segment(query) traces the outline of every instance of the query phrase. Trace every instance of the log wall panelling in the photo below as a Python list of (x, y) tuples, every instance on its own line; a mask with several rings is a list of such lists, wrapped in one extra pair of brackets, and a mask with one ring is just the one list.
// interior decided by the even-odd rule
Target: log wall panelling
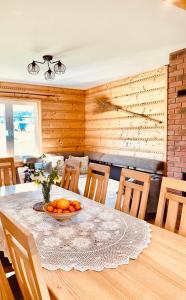
[[(152, 71), (144, 73), (100, 86), (86, 91), (85, 112), (85, 149), (91, 151), (120, 154), (143, 157), (154, 159), (166, 160), (166, 147), (167, 99), (167, 67), (163, 67)], [(131, 113), (143, 114), (142, 117)], [(123, 109), (113, 109), (118, 106)], [(100, 105), (100, 100), (102, 104)]]
[(43, 152), (59, 152), (84, 151), (84, 138), (85, 130), (84, 126), (85, 112), (84, 110), (85, 106), (85, 92), (80, 90), (49, 87), (41, 86), (37, 85), (19, 84), (3, 82), (0, 82), (0, 97), (4, 99), (20, 100), (24, 101), (39, 101), (41, 105), (41, 128)]
[[(42, 137), (43, 152), (83, 151), (86, 150), (109, 153), (113, 153), (160, 159), (165, 159), (166, 138), (166, 77), (167, 69), (164, 67), (153, 71), (143, 73), (133, 77), (126, 78), (84, 91), (80, 90), (50, 87), (34, 85), (0, 82), (0, 97), (6, 99), (15, 99), (29, 101), (39, 101), (41, 105)], [(120, 109), (100, 109), (97, 100), (110, 101), (113, 105), (124, 108), (127, 112)], [(143, 114), (143, 118), (132, 113)]]

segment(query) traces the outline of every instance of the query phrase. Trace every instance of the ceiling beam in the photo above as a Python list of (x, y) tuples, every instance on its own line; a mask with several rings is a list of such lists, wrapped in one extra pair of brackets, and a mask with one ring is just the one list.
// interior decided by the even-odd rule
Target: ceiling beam
[(186, 10), (186, 0), (162, 0), (168, 2), (176, 6), (185, 10)]

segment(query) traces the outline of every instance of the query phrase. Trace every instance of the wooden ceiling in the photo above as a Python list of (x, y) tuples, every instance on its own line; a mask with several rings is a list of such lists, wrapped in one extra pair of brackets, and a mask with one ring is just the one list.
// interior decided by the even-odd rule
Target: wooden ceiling
[(186, 10), (186, 0), (164, 0), (164, 1), (172, 3), (172, 4), (177, 6), (178, 7)]

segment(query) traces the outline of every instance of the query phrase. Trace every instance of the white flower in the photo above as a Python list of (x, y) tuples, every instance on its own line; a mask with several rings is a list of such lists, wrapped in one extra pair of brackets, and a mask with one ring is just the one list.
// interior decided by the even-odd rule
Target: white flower
[(39, 176), (35, 176), (35, 180), (40, 183), (48, 182), (47, 181), (47, 179), (44, 175), (40, 174)]
[(56, 176), (53, 180), (53, 182), (54, 184), (59, 183), (60, 183), (61, 179), (61, 177), (60, 176)]
[(35, 180), (35, 178), (34, 174), (30, 174), (32, 175), (30, 176), (32, 180)]
[(36, 171), (35, 173), (31, 175), (31, 179), (37, 183), (41, 184), (45, 182), (47, 182), (47, 177), (45, 175), (44, 176), (42, 172), (38, 172)]

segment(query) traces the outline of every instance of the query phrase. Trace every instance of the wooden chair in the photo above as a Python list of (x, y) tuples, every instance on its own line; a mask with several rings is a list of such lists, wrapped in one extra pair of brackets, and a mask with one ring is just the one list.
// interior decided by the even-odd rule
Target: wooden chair
[(44, 280), (37, 250), (34, 239), (31, 233), (15, 222), (4, 212), (0, 211), (0, 216), (8, 248), (9, 252), (18, 282), (23, 296), (25, 300), (49, 300), (50, 298), (47, 286)]
[(80, 173), (80, 161), (75, 160), (71, 159), (67, 159), (66, 161), (65, 159), (64, 169), (61, 183), (61, 187), (65, 189), (69, 190), (73, 192), (78, 193), (78, 185)]
[(0, 186), (6, 185), (5, 186), (16, 184), (16, 172), (14, 164), (14, 159), (11, 157), (7, 158), (0, 158)]
[[(142, 219), (146, 218), (145, 217), (146, 210), (149, 192), (150, 186), (150, 182), (151, 178), (150, 174), (145, 173), (133, 170), (123, 168), (121, 172), (120, 182), (115, 208), (126, 213), (128, 213), (133, 216)], [(135, 181), (134, 182), (126, 180), (128, 178), (132, 179)]]
[(3, 300), (15, 300), (11, 289), (9, 284), (5, 273), (3, 267), (1, 263), (1, 260), (0, 262), (0, 299)]
[(2, 251), (0, 251), (0, 260), (2, 264), (4, 270), (6, 274), (7, 273), (13, 272), (12, 265), (9, 261), (7, 257), (4, 256), (4, 252)]
[(155, 225), (162, 227), (164, 226), (164, 228), (169, 230), (173, 232), (175, 232), (175, 231), (178, 226), (178, 233), (186, 237), (186, 197), (176, 194), (175, 195), (175, 191), (182, 192), (186, 192), (186, 181), (170, 178), (164, 177), (162, 181), (159, 199), (158, 207), (155, 221)]
[(89, 166), (88, 171), (85, 188), (84, 195), (86, 197), (90, 199), (94, 200), (103, 204), (105, 203), (106, 196), (108, 184), (109, 177), (110, 171), (110, 167), (105, 165), (90, 163)]

